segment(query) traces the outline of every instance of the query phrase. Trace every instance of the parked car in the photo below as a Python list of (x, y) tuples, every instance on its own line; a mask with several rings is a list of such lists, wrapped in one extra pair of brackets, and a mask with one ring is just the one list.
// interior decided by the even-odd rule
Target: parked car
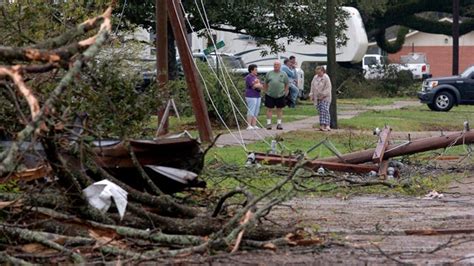
[[(152, 70), (146, 71), (142, 71), (143, 82), (137, 85), (136, 89), (139, 91), (143, 91), (151, 84), (156, 80), (157, 76), (156, 69), (155, 65)], [(205, 63), (209, 62), (210, 65), (214, 67), (216, 65), (215, 60), (215, 56), (210, 55), (206, 55), (203, 53), (193, 53), (193, 57), (196, 62), (203, 62)], [(184, 77), (184, 72), (181, 61), (178, 56), (176, 59), (178, 74), (180, 77)], [(233, 60), (240, 60), (239, 56), (235, 59), (232, 57), (227, 56), (227, 57), (223, 56), (222, 58), (225, 63), (229, 62), (230, 65)], [(142, 61), (150, 61), (156, 64), (156, 59), (152, 59), (146, 60), (145, 59)], [(241, 66), (240, 61), (234, 64)]]
[[(232, 69), (241, 68), (245, 66), (240, 56), (236, 56), (232, 54), (224, 53), (217, 53), (217, 55), (220, 59), (219, 64), (223, 62), (226, 67), (230, 69)], [(195, 60), (203, 62), (208, 62), (210, 67), (215, 68), (218, 66), (218, 61), (215, 53), (213, 53), (206, 55), (203, 53), (193, 53), (193, 56)], [(178, 68), (182, 70), (182, 66), (181, 62), (179, 58), (177, 58), (177, 60)]]
[(446, 77), (429, 78), (423, 82), (421, 92), (418, 93), (418, 97), (422, 103), (427, 104), (430, 109), (434, 111), (449, 111), (454, 105), (467, 104), (474, 104), (474, 64), (465, 70), (461, 75)]
[(430, 66), (427, 62), (426, 56), (423, 54), (416, 53), (412, 53), (408, 55), (401, 56), (400, 60), (401, 64), (388, 64), (385, 56), (374, 54), (368, 54), (363, 57), (362, 63), (362, 67), (364, 71), (364, 77), (367, 79), (379, 79), (384, 77), (388, 73), (387, 69), (392, 69), (398, 71), (408, 71), (412, 73), (413, 79), (419, 80), (423, 80), (427, 78), (431, 77), (430, 70)]

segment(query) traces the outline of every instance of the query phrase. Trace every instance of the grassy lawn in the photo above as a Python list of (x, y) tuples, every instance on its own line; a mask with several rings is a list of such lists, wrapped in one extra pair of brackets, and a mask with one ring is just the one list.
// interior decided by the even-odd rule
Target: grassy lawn
[[(364, 134), (348, 132), (327, 135), (326, 133), (318, 131), (294, 131), (279, 135), (282, 145), (278, 146), (278, 151), (286, 155), (291, 154), (306, 152), (312, 147), (321, 142), (327, 140), (342, 154), (362, 150), (375, 148), (378, 140), (379, 139), (371, 134)], [(228, 146), (222, 148), (214, 147), (209, 151), (206, 160), (207, 164), (217, 161), (239, 165), (243, 165), (246, 160), (247, 154), (241, 146)], [(446, 150), (438, 150), (421, 153), (410, 156), (415, 160), (431, 157), (435, 157), (440, 154), (453, 155), (465, 154), (467, 152), (464, 146), (456, 146)], [(267, 138), (266, 143), (262, 141), (257, 142), (246, 145), (248, 151), (262, 152), (264, 153), (270, 151), (270, 144), (271, 139)], [(307, 154), (309, 158), (323, 158), (335, 155), (323, 145), (322, 145)]]
[(379, 111), (375, 110), (367, 111), (351, 119), (347, 119), (339, 120), (338, 123), (341, 128), (350, 129), (370, 130), (377, 127), (382, 127), (385, 125), (389, 125), (396, 131), (436, 131), (440, 130), (447, 131), (459, 131), (463, 129), (463, 121), (474, 121), (474, 107), (470, 106), (459, 106), (454, 108), (448, 112), (437, 112), (431, 111), (425, 106), (421, 106), (419, 107), (408, 107), (396, 110)]
[[(408, 131), (435, 131), (462, 130), (462, 125), (465, 120), (474, 121), (474, 107), (468, 106), (459, 106), (454, 108), (449, 112), (432, 112), (425, 106), (418, 107), (408, 107), (396, 110), (369, 110), (350, 119), (339, 119), (339, 127), (343, 129), (368, 130), (386, 125), (390, 125), (395, 132)], [(264, 166), (260, 169), (244, 168), (247, 154), (239, 145), (221, 148), (213, 147), (206, 157), (206, 169), (203, 175), (211, 189), (225, 190), (241, 186), (251, 187), (254, 192), (270, 187), (280, 180), (285, 173), (284, 169), (279, 173), (274, 170), (276, 166)], [(282, 145), (278, 149), (284, 154), (305, 152), (315, 145), (326, 139), (342, 154), (354, 151), (372, 148), (376, 146), (377, 138), (369, 134), (356, 133), (349, 131), (328, 134), (317, 131), (296, 131), (279, 135)], [(432, 176), (425, 174), (411, 177), (413, 183), (408, 186), (394, 189), (381, 186), (360, 187), (356, 188), (339, 187), (329, 184), (321, 186), (320, 181), (312, 179), (303, 182), (306, 187), (317, 187), (314, 195), (334, 195), (338, 193), (347, 195), (375, 193), (390, 194), (397, 193), (421, 195), (425, 193), (430, 189), (444, 189), (452, 179), (458, 177), (456, 174), (439, 174)], [(397, 101), (410, 99), (404, 98), (375, 98), (371, 99), (338, 99), (338, 109), (343, 110), (355, 110), (369, 106), (380, 106), (392, 104)], [(449, 151), (437, 150), (410, 156), (409, 161), (424, 165), (437, 163), (429, 159), (441, 154), (458, 155), (466, 154), (465, 146), (452, 147)], [(317, 113), (312, 103), (308, 101), (303, 101), (295, 109), (284, 109), (284, 122), (289, 122), (313, 116)], [(187, 130), (194, 136), (198, 136), (193, 117), (185, 117), (180, 120), (170, 117), (171, 132)], [(267, 152), (271, 149), (268, 144), (272, 140), (268, 139), (247, 145), (247, 151)], [(333, 156), (330, 150), (322, 146), (307, 154), (309, 158), (319, 158)], [(213, 130), (215, 134), (222, 132), (226, 133), (225, 129), (216, 125)], [(265, 121), (265, 110), (263, 106), (259, 118), (261, 122)], [(225, 165), (225, 169), (215, 170), (216, 165)], [(150, 124), (156, 128), (156, 116)]]
[[(293, 132), (284, 133), (278, 136), (282, 141), (283, 145), (279, 147), (279, 151), (281, 151), (285, 154), (306, 152), (312, 147), (326, 139), (331, 142), (340, 153), (346, 153), (363, 149), (374, 148), (378, 139), (372, 135), (364, 134), (355, 134), (348, 132), (328, 135), (323, 132), (317, 131), (295, 131)], [(209, 163), (216, 159), (228, 163), (232, 163), (240, 165), (244, 164), (246, 160), (246, 154), (240, 145), (221, 148), (215, 147), (210, 150), (205, 160)], [(333, 153), (321, 145), (307, 155), (311, 158), (333, 156)], [(270, 151), (270, 146), (262, 141), (247, 145), (248, 151), (265, 152)], [(268, 144), (271, 139), (267, 139)]]
[[(368, 99), (338, 99), (338, 107), (340, 110), (355, 109), (368, 106), (380, 106), (393, 104), (395, 102), (401, 100), (407, 100), (407, 98), (372, 98)], [(314, 116), (317, 114), (316, 108), (311, 101), (305, 100), (307, 101), (300, 101), (296, 108), (285, 108), (283, 120), (284, 123), (292, 122)], [(193, 116), (183, 117), (179, 120), (174, 116), (170, 116), (169, 123), (170, 132), (181, 132), (186, 130), (194, 136), (197, 136), (197, 132), (195, 124), (195, 119)], [(223, 125), (219, 124), (215, 124), (213, 127), (215, 134), (222, 133), (227, 133), (227, 131)], [(260, 123), (265, 124), (266, 118), (266, 110), (263, 105), (260, 110), (259, 119)], [(156, 129), (158, 124), (156, 116), (152, 116), (150, 120), (150, 129)], [(274, 113), (273, 118), (275, 124), (276, 121), (276, 114)], [(244, 122), (240, 125), (244, 128)]]
[[(295, 107), (297, 108), (284, 108), (283, 111), (283, 123), (293, 122), (294, 121), (304, 119), (313, 116), (315, 116), (317, 111), (312, 102), (308, 101), (302, 101)], [(259, 113), (258, 120), (263, 124), (265, 124), (266, 118), (266, 107), (262, 106)], [(273, 115), (273, 121), (275, 124), (276, 120), (276, 114), (274, 110)]]
[[(469, 106), (459, 106), (446, 113), (430, 111), (426, 106), (419, 107), (409, 107), (398, 110), (376, 111), (368, 111), (350, 119), (339, 120), (340, 128), (351, 129), (363, 129), (368, 130), (388, 124), (396, 131), (455, 130), (462, 130), (462, 125), (465, 120), (473, 121), (474, 115), (474, 108)], [(206, 158), (206, 165), (211, 168), (220, 164), (232, 165), (233, 169), (222, 172), (220, 179), (207, 179), (210, 187), (221, 190), (229, 189), (242, 185), (251, 188), (256, 193), (275, 184), (285, 173), (282, 169), (280, 174), (273, 169), (278, 166), (264, 166), (259, 170), (243, 167), (246, 160), (246, 152), (240, 147), (212, 148)], [(436, 173), (430, 173), (416, 174), (407, 179), (409, 183), (395, 188), (389, 188), (382, 186), (356, 187), (346, 187), (333, 184), (322, 184), (316, 179), (309, 179), (304, 181), (304, 186), (308, 188), (316, 188), (313, 193), (307, 192), (302, 194), (321, 196), (373, 194), (399, 194), (422, 195), (433, 189), (440, 191), (448, 187), (451, 181), (456, 178), (460, 178), (462, 174), (441, 170)], [(340, 153), (346, 153), (354, 151), (372, 148), (376, 146), (377, 138), (370, 134), (355, 133), (348, 131), (329, 134), (316, 131), (296, 131), (282, 134), (278, 137), (283, 139), (284, 148), (281, 149), (284, 154), (305, 152), (313, 146), (326, 139), (330, 141)], [(468, 151), (465, 146), (458, 146), (445, 150), (438, 150), (421, 153), (402, 158), (397, 158), (419, 165), (435, 165), (444, 163), (433, 159), (440, 155), (466, 155)], [(309, 158), (326, 157), (334, 155), (326, 148), (322, 146), (308, 154)], [(247, 145), (249, 151), (267, 152), (270, 148), (265, 142), (261, 141)], [(369, 100), (363, 99), (359, 100), (346, 100), (339, 103), (339, 107), (349, 105), (360, 106), (369, 105)], [(390, 104), (401, 99), (375, 100), (376, 105)], [(203, 175), (204, 177), (216, 174), (212, 172)], [(293, 114), (304, 112), (302, 107), (301, 111), (295, 110)], [(467, 160), (472, 162), (472, 158)]]
[[(395, 194), (416, 195), (423, 195), (432, 190), (442, 191), (447, 188), (453, 179), (460, 178), (463, 174), (445, 170), (430, 172), (413, 173), (421, 165), (430, 165), (431, 169), (444, 161), (432, 160), (441, 154), (450, 155), (462, 155), (467, 153), (463, 146), (457, 146), (446, 151), (440, 150), (430, 151), (396, 159), (409, 164), (414, 164), (419, 166), (410, 166), (409, 174), (399, 183), (395, 181), (396, 187), (390, 188), (381, 185), (362, 187), (353, 187), (343, 186), (339, 184), (327, 183), (317, 177), (299, 179), (306, 191), (296, 193), (301, 196), (311, 195), (316, 196), (348, 196), (370, 194), (378, 194), (391, 195)], [(206, 159), (206, 168), (202, 176), (208, 183), (209, 188), (221, 192), (240, 186), (247, 187), (256, 195), (273, 186), (289, 172), (287, 167), (263, 165), (259, 168), (245, 168), (246, 154), (241, 147), (235, 147), (211, 148)], [(286, 147), (293, 152), (301, 151), (306, 152), (314, 145), (328, 138), (340, 153), (346, 153), (354, 151), (372, 148), (376, 146), (377, 138), (368, 134), (360, 134), (342, 133), (327, 135), (321, 132), (296, 131), (280, 135)], [(335, 155), (326, 148), (321, 146), (308, 154), (308, 158), (321, 158)], [(269, 148), (263, 141), (246, 146), (251, 151), (266, 152)], [(345, 174), (333, 173), (339, 177)], [(286, 191), (287, 187), (278, 193)], [(288, 154), (289, 150), (282, 153)], [(473, 162), (468, 157), (468, 162)]]
[(367, 106), (377, 106), (390, 105), (397, 101), (410, 100), (414, 100), (410, 98), (384, 98), (374, 97), (376, 98), (372, 98), (364, 99), (366, 98), (352, 99), (339, 99), (337, 100), (337, 104), (341, 107), (348, 108), (346, 107)]

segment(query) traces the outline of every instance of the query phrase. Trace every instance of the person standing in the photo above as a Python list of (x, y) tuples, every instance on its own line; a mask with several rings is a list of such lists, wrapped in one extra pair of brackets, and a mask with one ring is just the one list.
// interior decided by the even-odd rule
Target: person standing
[(248, 109), (247, 116), (247, 121), (248, 125), (247, 130), (259, 129), (257, 125), (256, 126), (257, 118), (259, 113), (261, 102), (261, 98), (260, 93), (263, 86), (258, 78), (257, 65), (252, 64), (248, 66), (248, 70), (249, 74), (245, 78), (246, 89), (245, 94), (246, 101)]
[(327, 75), (323, 66), (317, 66), (315, 70), (315, 75), (311, 83), (311, 91), (309, 95), (312, 100), (317, 107), (319, 113), (320, 127), (320, 131), (330, 131), (330, 114), (329, 109), (331, 101), (331, 93), (332, 87), (330, 79), (328, 75)]
[(292, 99), (295, 104), (296, 104), (298, 97), (300, 93), (300, 90), (298, 86), (298, 73), (296, 69), (297, 68), (297, 64), (295, 56), (293, 56), (293, 55), (289, 57), (290, 63), (290, 68), (293, 72), (295, 77), (293, 82), (294, 86), (294, 90), (292, 91), (290, 86), (290, 94), (293, 93), (292, 95)]
[(295, 108), (297, 99), (298, 91), (298, 87), (296, 86), (297, 82), (297, 76), (295, 68), (292, 65), (292, 61), (289, 59), (285, 59), (283, 64), (281, 68), (282, 71), (286, 73), (289, 79), (289, 92), (288, 99), (289, 99), (288, 103), (288, 107), (291, 108)]
[(289, 87), (289, 80), (287, 74), (281, 70), (281, 61), (275, 61), (273, 65), (274, 69), (266, 74), (266, 78), (264, 87), (265, 93), (265, 105), (267, 108), (266, 116), (267, 114), (267, 122), (266, 129), (271, 130), (272, 128), (272, 112), (276, 107), (277, 119), (277, 125), (276, 130), (283, 130), (282, 123), (283, 109), (286, 104), (285, 98), (288, 93)]

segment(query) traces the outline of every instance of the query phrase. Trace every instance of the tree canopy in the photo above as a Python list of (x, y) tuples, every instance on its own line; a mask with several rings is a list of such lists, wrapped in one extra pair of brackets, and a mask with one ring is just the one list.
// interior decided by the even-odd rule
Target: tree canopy
[[(274, 52), (285, 48), (277, 45), (277, 40), (281, 38), (287, 38), (291, 41), (298, 39), (310, 43), (316, 37), (325, 35), (326, 23), (326, 10), (325, 1), (300, 0), (296, 1), (280, 1), (264, 0), (260, 1), (210, 0), (184, 0), (182, 5), (193, 28), (187, 30), (198, 32), (208, 27), (212, 29), (247, 34), (256, 38), (259, 44), (270, 46)], [(136, 0), (127, 1), (124, 13), (125, 18), (130, 22), (148, 28), (154, 29), (154, 5), (155, 0), (140, 1)], [(343, 32), (345, 25), (343, 21), (346, 15), (340, 8), (336, 17), (338, 24), (336, 31), (339, 43), (343, 43), (345, 39)]]
[(21, 46), (34, 44), (58, 35), (58, 34), (71, 29), (91, 15), (98, 15), (106, 6), (110, 2), (106, 0), (88, 1), (62, 1), (64, 2), (54, 1), (33, 0), (31, 1), (17, 1), (7, 4), (0, 4), (0, 24), (3, 25), (0, 30), (2, 37), (0, 41), (0, 45), (11, 46)]
[[(358, 8), (361, 13), (369, 38), (374, 37), (380, 47), (384, 50), (390, 53), (394, 53), (400, 50), (403, 45), (405, 36), (408, 31), (407, 28), (424, 32), (452, 36), (452, 23), (444, 21), (439, 21), (436, 16), (431, 19), (428, 12), (437, 12), (447, 16), (451, 16), (453, 2), (450, 0), (380, 0), (349, 0), (344, 3)], [(460, 35), (466, 34), (474, 30), (474, 0), (460, 0), (460, 15), (463, 19), (460, 25)], [(385, 35), (386, 29), (393, 26), (401, 26), (397, 35), (397, 39), (394, 43), (390, 43), (386, 40)]]
[[(326, 22), (325, 17), (325, 1), (321, 0), (278, 1), (266, 0), (259, 1), (211, 0), (183, 0), (183, 5), (194, 31), (205, 29), (204, 21), (208, 22), (208, 26), (213, 29), (245, 33), (257, 38), (260, 44), (269, 45), (275, 51), (283, 49), (276, 44), (278, 39), (286, 37), (292, 40), (299, 39), (306, 42), (310, 42), (316, 37), (325, 35)], [(445, 13), (448, 17), (452, 11), (452, 0), (345, 0), (338, 2), (338, 6), (347, 5), (356, 7), (361, 13), (369, 38), (374, 38), (380, 47), (388, 52), (394, 53), (401, 49), (408, 28), (429, 33), (452, 35), (452, 23), (439, 21), (426, 15), (429, 12)], [(127, 2), (124, 14), (128, 21), (150, 28), (154, 28), (154, 0), (140, 1), (132, 0)], [(460, 0), (461, 17), (464, 18), (460, 26), (460, 35), (471, 32), (474, 28), (474, 0)], [(386, 29), (393, 26), (401, 26), (395, 43), (389, 43), (385, 38)], [(338, 40), (343, 41), (342, 27), (344, 16), (342, 10), (338, 9), (336, 18), (340, 27), (336, 30)]]

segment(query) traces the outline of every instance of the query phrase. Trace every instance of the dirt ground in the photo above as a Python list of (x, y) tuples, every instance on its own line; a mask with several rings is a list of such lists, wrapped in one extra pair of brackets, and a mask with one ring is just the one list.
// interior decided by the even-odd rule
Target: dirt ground
[[(200, 261), (215, 265), (237, 264), (264, 265), (338, 265), (425, 264), (431, 265), (450, 264), (474, 264), (474, 174), (451, 184), (447, 190), (442, 192), (444, 197), (437, 199), (423, 199), (423, 197), (397, 196), (356, 196), (348, 198), (338, 197), (309, 197), (297, 198), (273, 210), (270, 219), (284, 226), (295, 225), (307, 232), (325, 238), (325, 244), (321, 246), (296, 247), (274, 251), (241, 251), (234, 255), (216, 256)], [(407, 235), (404, 230), (418, 230), (421, 229), (473, 229), (472, 234), (416, 235)]]

